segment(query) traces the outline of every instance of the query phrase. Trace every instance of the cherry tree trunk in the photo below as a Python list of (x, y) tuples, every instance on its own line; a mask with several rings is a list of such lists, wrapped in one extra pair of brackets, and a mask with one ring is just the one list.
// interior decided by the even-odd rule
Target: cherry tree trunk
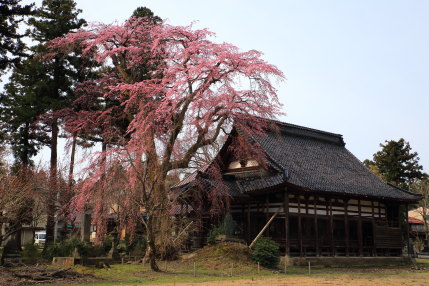
[(146, 235), (147, 243), (147, 247), (144, 259), (145, 262), (149, 262), (152, 270), (157, 272), (160, 271), (156, 261), (157, 254), (155, 240), (155, 236), (153, 223), (154, 221), (153, 217), (148, 217), (146, 224), (146, 230), (147, 234)]

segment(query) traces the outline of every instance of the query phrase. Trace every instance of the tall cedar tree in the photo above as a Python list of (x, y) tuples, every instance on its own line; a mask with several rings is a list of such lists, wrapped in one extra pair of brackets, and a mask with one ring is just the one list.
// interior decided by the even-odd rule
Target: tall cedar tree
[(428, 176), (423, 172), (423, 168), (419, 163), (419, 158), (417, 152), (411, 152), (412, 148), (408, 142), (402, 138), (397, 141), (392, 140), (388, 141), (386, 140), (384, 145), (380, 144), (382, 149), (373, 155), (373, 160), (365, 160), (364, 164), (383, 179), (387, 182), (397, 186), (406, 190), (408, 190), (410, 185), (411, 184), (418, 179), (422, 179)]
[[(262, 132), (266, 122), (261, 118), (271, 118), (282, 113), (277, 93), (272, 83), (273, 79), (283, 80), (283, 73), (274, 66), (261, 59), (261, 53), (253, 50), (242, 52), (236, 47), (227, 43), (217, 44), (210, 39), (214, 34), (204, 29), (196, 30), (191, 27), (170, 26), (166, 24), (150, 25), (150, 19), (133, 17), (121, 25), (94, 25), (89, 29), (69, 34), (65, 37), (52, 41), (51, 49), (59, 53), (65, 53), (78, 44), (83, 50), (83, 55), (109, 67), (96, 82), (88, 81), (81, 84), (79, 88), (86, 90), (78, 100), (84, 100), (94, 94), (119, 100), (129, 120), (125, 139), (116, 128), (111, 128), (108, 137), (114, 139), (110, 147), (92, 156), (87, 179), (83, 182), (76, 198), (76, 208), (83, 208), (89, 203), (94, 204), (94, 217), (107, 217), (112, 206), (108, 200), (112, 194), (122, 198), (122, 221), (129, 224), (131, 230), (137, 222), (144, 225), (148, 245), (146, 255), (153, 270), (159, 270), (156, 261), (158, 245), (171, 243), (171, 211), (175, 202), (166, 186), (167, 176), (172, 171), (188, 167), (198, 150), (216, 142), (232, 123), (249, 122), (253, 128), (243, 123), (241, 127), (249, 132)], [(214, 207), (226, 194), (223, 186), (208, 192), (206, 199), (212, 202)], [(89, 120), (97, 118), (90, 111), (73, 120), (72, 125), (85, 127)], [(143, 65), (151, 69), (150, 78), (144, 78), (133, 72)], [(110, 112), (105, 112), (104, 117), (107, 126)], [(99, 225), (96, 232), (103, 231), (103, 225)]]
[[(81, 72), (81, 61), (75, 50), (74, 53), (67, 55), (61, 54), (57, 54), (49, 60), (43, 59), (43, 62), (38, 56), (34, 59), (40, 63), (40, 68), (45, 71), (45, 76), (36, 80), (43, 81), (43, 89), (36, 95), (38, 100), (44, 105), (45, 113), (41, 119), (41, 123), (44, 124), (44, 130), (50, 137), (48, 145), (51, 149), (50, 160), (50, 166), (51, 190), (47, 205), (47, 213), (46, 236), (45, 250), (48, 245), (52, 243), (54, 239), (55, 215), (56, 210), (55, 205), (58, 189), (56, 180), (57, 176), (57, 144), (59, 132), (59, 116), (56, 112), (69, 106), (73, 100), (73, 88), (82, 75)], [(41, 43), (33, 49), (40, 55), (47, 54), (46, 43), (53, 39), (63, 36), (82, 27), (87, 22), (77, 17), (82, 10), (76, 9), (76, 3), (72, 0), (44, 0), (40, 9), (37, 10), (35, 18), (30, 19), (29, 23), (33, 26), (32, 35), (33, 39)]]
[(15, 161), (14, 168), (16, 171), (22, 167), (26, 168), (33, 165), (31, 158), (37, 154), (42, 145), (48, 144), (49, 140), (48, 136), (34, 123), (39, 115), (43, 114), (46, 110), (45, 106), (38, 98), (38, 94), (43, 93), (46, 88), (43, 79), (47, 76), (42, 66), (32, 59), (25, 59), (22, 63), (15, 67), (9, 81), (5, 86), (5, 90), (0, 96), (0, 100), (2, 104), (0, 107), (0, 118), (3, 123), (3, 129), (6, 136), (6, 141), (12, 148)]
[(22, 23), (25, 17), (33, 14), (33, 8), (34, 4), (26, 5), (20, 5), (21, 0), (0, 0), (0, 74), (13, 64), (18, 63), (21, 57), (26, 56), (25, 51), (25, 44), (20, 40), (28, 34), (26, 33), (20, 33), (18, 30), (20, 23)]

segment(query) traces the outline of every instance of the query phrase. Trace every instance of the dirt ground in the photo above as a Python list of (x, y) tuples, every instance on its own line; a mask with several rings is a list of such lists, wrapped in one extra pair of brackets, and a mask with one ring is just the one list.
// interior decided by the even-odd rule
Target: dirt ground
[(81, 274), (71, 270), (72, 269), (54, 269), (43, 266), (33, 267), (21, 267), (13, 269), (5, 268), (0, 266), (0, 286), (17, 286), (35, 284), (45, 283), (60, 284), (71, 284), (92, 282), (98, 280), (90, 275)]
[(308, 286), (318, 285), (329, 286), (333, 285), (338, 286), (348, 285), (353, 286), (364, 286), (368, 285), (373, 286), (405, 286), (429, 286), (429, 275), (426, 273), (414, 273), (416, 274), (405, 277), (393, 276), (382, 278), (376, 278), (372, 279), (368, 278), (358, 278), (353, 275), (338, 275), (332, 274), (332, 277), (301, 277), (303, 276), (296, 277), (292, 276), (288, 277), (253, 279), (248, 279), (229, 281), (219, 281), (195, 283), (179, 283), (157, 284), (158, 285), (168, 286), (172, 285), (179, 286), (256, 286)]

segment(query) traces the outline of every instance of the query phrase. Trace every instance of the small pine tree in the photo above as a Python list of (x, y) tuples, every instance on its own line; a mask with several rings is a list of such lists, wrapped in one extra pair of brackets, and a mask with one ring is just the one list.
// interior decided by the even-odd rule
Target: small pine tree
[(232, 235), (234, 235), (237, 225), (236, 221), (235, 221), (230, 213), (227, 213), (225, 216), (223, 223), (223, 229), (224, 233), (223, 234), (231, 236)]

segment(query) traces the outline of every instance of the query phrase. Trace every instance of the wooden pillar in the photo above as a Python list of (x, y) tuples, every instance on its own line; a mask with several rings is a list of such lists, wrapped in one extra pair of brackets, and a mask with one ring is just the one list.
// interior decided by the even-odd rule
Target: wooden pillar
[(319, 240), (318, 227), (318, 222), (317, 209), (317, 205), (318, 199), (317, 201), (317, 196), (314, 196), (314, 214), (315, 232), (315, 240), (316, 252), (316, 256), (320, 256)]
[(309, 196), (305, 196), (305, 212), (307, 216), (309, 213), (309, 205), (308, 200), (309, 202)]
[(361, 207), (361, 203), (359, 199), (358, 202), (358, 240), (359, 252), (359, 256), (363, 256), (363, 241), (362, 224), (362, 220)]
[(346, 198), (344, 201), (344, 211), (345, 217), (344, 215), (345, 232), (346, 252), (346, 256), (348, 256), (350, 255), (349, 251), (350, 245), (350, 236), (349, 232), (348, 215), (348, 201)]
[(380, 222), (382, 218), (382, 214), (381, 211), (382, 209), (380, 201), (378, 203), (378, 211)]
[(300, 196), (298, 196), (298, 233), (299, 243), (300, 255), (302, 258), (303, 254), (303, 248), (302, 233), (301, 216), (301, 205)]
[(250, 243), (251, 239), (251, 226), (250, 219), (251, 221), (250, 210), (250, 203), (248, 203), (247, 206), (247, 232), (246, 236), (247, 236), (246, 238), (248, 243)]
[[(266, 194), (265, 199), (265, 216), (266, 220), (265, 223), (267, 223), (269, 219), (269, 196), (270, 195)], [(269, 236), (269, 228), (267, 228), (266, 233), (267, 236)]]
[(283, 205), (285, 217), (284, 219), (285, 229), (285, 255), (289, 255), (290, 250), (289, 249), (289, 199), (287, 189), (286, 187), (283, 196)]
[(372, 252), (373, 256), (377, 256), (376, 244), (375, 233), (376, 226), (375, 221), (375, 212), (374, 201), (371, 201), (372, 213), (372, 225), (373, 233), (372, 237), (373, 241), (373, 248)]
[(408, 214), (408, 204), (406, 204), (405, 213), (406, 213), (405, 217), (406, 221), (406, 240), (408, 253), (408, 257), (412, 256), (411, 255), (411, 249), (409, 233), (409, 229)]
[[(247, 225), (246, 221), (245, 217), (246, 219), (246, 210), (245, 206), (246, 207), (244, 203), (242, 203), (241, 206), (241, 219), (240, 219), (242, 226), (243, 231)], [(244, 239), (245, 233), (242, 234), (242, 235)], [(247, 234), (247, 231), (246, 232)]]
[(333, 226), (333, 218), (332, 205), (332, 201), (330, 198), (329, 203), (329, 218), (330, 224), (329, 222), (330, 230), (330, 237), (331, 251), (331, 255), (334, 256), (335, 256), (335, 247), (334, 243)]

